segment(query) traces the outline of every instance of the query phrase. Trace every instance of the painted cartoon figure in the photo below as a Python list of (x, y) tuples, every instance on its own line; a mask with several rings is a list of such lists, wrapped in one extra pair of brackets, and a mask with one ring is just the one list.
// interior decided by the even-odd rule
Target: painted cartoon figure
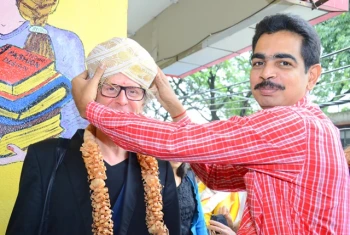
[[(0, 107), (0, 125), (8, 127), (1, 130), (0, 137), (0, 165), (8, 164), (14, 162), (23, 161), (25, 154), (26, 147), (34, 141), (36, 142), (46, 138), (60, 136), (70, 138), (78, 128), (86, 128), (87, 122), (79, 116), (70, 94), (70, 80), (75, 76), (85, 69), (84, 60), (84, 51), (82, 43), (77, 35), (69, 31), (57, 28), (46, 23), (49, 15), (55, 10), (58, 4), (58, 0), (41, 1), (23, 0), (3, 0), (0, 12), (0, 46), (4, 52), (5, 45), (12, 45), (10, 50), (17, 50), (17, 53), (24, 55), (26, 52), (20, 48), (33, 53), (34, 56), (42, 56), (53, 62), (52, 74), (47, 76), (41, 84), (32, 84), (32, 90), (25, 91), (28, 93), (21, 93), (22, 97), (17, 94), (10, 94), (5, 91), (4, 84), (9, 84), (10, 76), (5, 77), (4, 71), (0, 77), (0, 97), (3, 107)], [(53, 116), (52, 109), (59, 115), (58, 122), (60, 127), (54, 131), (41, 128), (36, 131), (33, 130), (40, 127), (31, 124), (32, 120), (36, 120), (35, 124), (45, 126), (46, 118), (42, 119), (43, 116), (49, 117)], [(23, 112), (24, 109), (35, 110), (34, 117), (32, 114), (32, 119), (24, 118), (20, 120), (15, 116), (20, 112)], [(39, 100), (44, 96), (51, 101), (51, 106), (38, 108)], [(66, 91), (60, 90), (58, 84), (64, 84)], [(35, 134), (36, 138), (29, 138), (28, 133)], [(25, 99), (27, 106), (19, 106)], [(52, 98), (47, 98), (50, 93)], [(56, 74), (55, 80), (52, 78)]]

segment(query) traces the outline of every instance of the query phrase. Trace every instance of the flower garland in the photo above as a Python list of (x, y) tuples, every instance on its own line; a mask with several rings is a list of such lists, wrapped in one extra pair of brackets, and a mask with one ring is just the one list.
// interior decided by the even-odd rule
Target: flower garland
[(145, 194), (144, 192), (146, 207), (146, 223), (150, 234), (165, 235), (170, 234), (163, 220), (164, 213), (162, 212), (162, 208), (163, 208), (161, 191), (162, 187), (159, 181), (159, 173), (158, 164), (157, 160), (153, 157), (140, 154), (136, 154), (141, 167), (141, 173), (143, 181)]
[[(83, 158), (88, 174), (88, 179), (90, 183), (92, 205), (93, 211), (92, 215), (93, 217), (92, 232), (96, 235), (113, 235), (113, 226), (111, 206), (107, 187), (105, 186), (106, 174), (106, 168), (103, 161), (103, 157), (95, 138), (96, 130), (95, 126), (89, 125), (86, 129), (84, 135), (84, 142), (80, 150), (81, 150)], [(157, 235), (167, 235), (169, 232), (163, 220), (161, 188), (158, 175), (159, 175), (158, 162), (154, 157), (138, 154), (137, 157), (141, 167), (141, 171), (145, 194), (146, 212), (146, 223), (149, 233)]]
[(106, 173), (106, 168), (103, 161), (103, 157), (100, 150), (99, 146), (96, 142), (95, 137), (96, 128), (89, 124), (84, 133), (84, 142), (81, 148), (82, 155), (88, 174), (88, 180), (90, 183), (91, 194), (92, 208), (93, 208), (92, 215), (93, 219), (92, 230), (93, 234), (97, 235), (104, 234), (109, 235), (113, 235), (113, 222), (111, 212), (111, 206), (107, 187), (105, 187)]

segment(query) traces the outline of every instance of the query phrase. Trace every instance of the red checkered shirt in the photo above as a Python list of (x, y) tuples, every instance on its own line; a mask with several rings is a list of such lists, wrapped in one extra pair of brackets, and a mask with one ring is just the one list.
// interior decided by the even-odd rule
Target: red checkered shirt
[(260, 111), (253, 115), (245, 117), (233, 117), (225, 121), (216, 121), (201, 125), (193, 124), (187, 117), (176, 123), (166, 123), (134, 114), (118, 112), (93, 102), (88, 105), (87, 117), (90, 122), (111, 137), (116, 144), (130, 151), (156, 156), (162, 159), (183, 162), (190, 162), (193, 169), (202, 181), (211, 189), (230, 191), (246, 190), (248, 196), (245, 210), (238, 234), (337, 234), (341, 235), (350, 234), (350, 180), (344, 153), (340, 142), (339, 131), (317, 106), (309, 102), (307, 98), (303, 99), (293, 106), (277, 107)]

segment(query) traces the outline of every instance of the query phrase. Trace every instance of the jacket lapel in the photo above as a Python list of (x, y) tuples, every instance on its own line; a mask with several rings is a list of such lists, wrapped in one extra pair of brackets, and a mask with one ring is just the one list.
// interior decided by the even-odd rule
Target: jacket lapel
[(134, 212), (137, 200), (143, 186), (141, 175), (141, 169), (139, 164), (135, 153), (129, 153), (129, 159), (128, 170), (125, 185), (125, 192), (121, 218), (121, 222), (118, 234), (122, 235), (127, 234), (128, 229), (130, 225), (130, 222)]
[(83, 219), (85, 226), (86, 230), (86, 234), (92, 234), (91, 224), (92, 226), (92, 209), (89, 190), (88, 175), (81, 155), (80, 148), (83, 142), (83, 130), (78, 130), (73, 137), (64, 159), (64, 164), (67, 169), (69, 178), (72, 186), (75, 197), (80, 208), (81, 215)]

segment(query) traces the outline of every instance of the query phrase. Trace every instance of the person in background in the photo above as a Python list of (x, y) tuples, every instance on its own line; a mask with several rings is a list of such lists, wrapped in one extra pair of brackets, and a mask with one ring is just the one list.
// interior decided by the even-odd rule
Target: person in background
[[(30, 146), (22, 170), (18, 195), (7, 229), (6, 235), (37, 235), (43, 213), (43, 206), (49, 191), (51, 198), (48, 207), (49, 214), (46, 222), (47, 234), (62, 235), (94, 234), (119, 235), (151, 234), (158, 235), (180, 235), (180, 219), (178, 199), (174, 177), (170, 162), (157, 160), (153, 157), (125, 150), (115, 143), (106, 135), (93, 125), (89, 125), (85, 130), (79, 130), (68, 143), (65, 156), (57, 171), (51, 190), (47, 190), (51, 173), (56, 162), (56, 147), (61, 139), (48, 139)], [(142, 112), (146, 103), (153, 97), (149, 87), (157, 73), (157, 66), (149, 53), (133, 40), (126, 38), (113, 38), (96, 46), (87, 58), (87, 67), (92, 77), (97, 65), (106, 64), (105, 72), (99, 83), (96, 102), (115, 110), (134, 113), (138, 115)]]
[(226, 192), (209, 189), (203, 182), (199, 182), (198, 185), (202, 207), (203, 207), (204, 216), (207, 227), (211, 221), (212, 215), (220, 215), (218, 214), (224, 215), (227, 222), (227, 226), (232, 230), (236, 232), (238, 228), (241, 221), (246, 199), (246, 192)]
[(208, 230), (210, 231), (210, 235), (220, 234), (227, 235), (236, 235), (237, 228), (235, 226), (234, 228), (233, 220), (227, 207), (223, 206), (222, 208), (221, 206), (217, 214), (212, 216), (210, 222), (209, 220)]
[(204, 235), (208, 234), (204, 219), (204, 216), (199, 196), (198, 188), (194, 173), (193, 173), (188, 164), (184, 163), (176, 162), (170, 162), (174, 173), (175, 179), (178, 195), (180, 211), (181, 221), (181, 235)]

